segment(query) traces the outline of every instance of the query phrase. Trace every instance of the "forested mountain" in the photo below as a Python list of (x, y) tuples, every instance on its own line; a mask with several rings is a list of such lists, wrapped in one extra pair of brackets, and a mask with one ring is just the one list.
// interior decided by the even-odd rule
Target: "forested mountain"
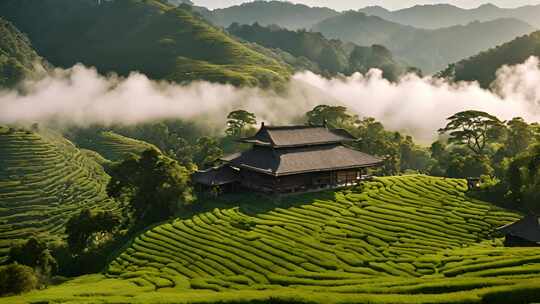
[(425, 72), (431, 73), (442, 69), (450, 63), (470, 56), (513, 39), (518, 36), (532, 32), (534, 28), (518, 19), (499, 19), (487, 22), (473, 22), (464, 26), (455, 26), (433, 30), (420, 29), (391, 22), (375, 16), (369, 16), (361, 12), (349, 11), (338, 16), (326, 19), (313, 27), (314, 31), (320, 32), (327, 37), (349, 41), (362, 45), (380, 44), (389, 48), (396, 57), (405, 61), (410, 65), (421, 68)]
[(471, 81), (475, 80), (479, 82), (481, 86), (487, 88), (496, 79), (496, 71), (504, 65), (513, 65), (522, 63), (531, 56), (540, 56), (540, 30), (528, 35), (522, 36), (502, 45), (480, 53), (472, 57), (462, 60), (455, 64), (451, 64), (448, 68), (441, 73), (442, 76), (451, 78), (458, 81), (466, 80)]
[(338, 15), (339, 13), (328, 8), (311, 7), (300, 4), (295, 4), (284, 1), (254, 1), (222, 9), (218, 9), (202, 14), (214, 24), (224, 27), (227, 27), (233, 23), (250, 24), (257, 22), (262, 25), (267, 25), (276, 24), (289, 29), (294, 29), (309, 28), (313, 25), (327, 18)]
[(457, 25), (464, 25), (474, 21), (487, 21), (502, 18), (516, 18), (528, 23), (536, 27), (540, 27), (540, 5), (530, 6), (525, 6), (517, 8), (500, 8), (492, 4), (485, 4), (477, 8), (471, 9), (465, 9), (447, 4), (438, 4), (434, 5), (419, 5), (401, 10), (391, 11), (379, 6), (373, 6), (362, 9), (359, 11), (369, 15), (378, 16), (387, 20), (403, 24), (421, 28), (432, 29)]
[(237, 85), (252, 85), (267, 86), (284, 81), (290, 75), (287, 67), (239, 42), (220, 30), (210, 25), (202, 18), (191, 12), (189, 6), (174, 7), (163, 1), (121, 0), (101, 2), (86, 0), (5, 0), (0, 3), (0, 15), (12, 22), (29, 36), (39, 53), (54, 65), (62, 67), (70, 67), (78, 62), (97, 67), (99, 71), (104, 73), (113, 71), (125, 75), (133, 71), (140, 71), (154, 79), (166, 79), (181, 82), (202, 79), (217, 82), (225, 82)]
[[(310, 70), (330, 76), (334, 76), (339, 73), (347, 75), (357, 72), (365, 73), (372, 68), (382, 69), (385, 77), (392, 80), (396, 79), (408, 69), (395, 61), (390, 51), (383, 46), (377, 45), (369, 47), (359, 46), (353, 43), (345, 43), (339, 40), (328, 40), (320, 33), (303, 30), (293, 31), (275, 26), (264, 27), (256, 23), (252, 25), (241, 25), (234, 23), (227, 30), (232, 34), (248, 41), (256, 43), (268, 48), (282, 50), (296, 57), (296, 62), (304, 62), (304, 67), (308, 66)], [(310, 61), (309, 65), (305, 65), (305, 61)]]
[(34, 64), (40, 65), (41, 59), (32, 47), (29, 39), (9, 22), (1, 18), (0, 19), (0, 87), (5, 86), (12, 86), (27, 75), (32, 74), (35, 68)]

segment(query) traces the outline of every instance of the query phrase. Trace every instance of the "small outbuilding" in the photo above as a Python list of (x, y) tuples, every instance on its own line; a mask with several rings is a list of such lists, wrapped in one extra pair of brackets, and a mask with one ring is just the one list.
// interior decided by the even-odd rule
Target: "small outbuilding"
[(235, 191), (235, 186), (240, 180), (239, 171), (229, 166), (221, 166), (219, 167), (211, 168), (207, 170), (199, 171), (193, 174), (192, 181), (201, 188), (206, 189), (211, 189), (214, 187), (219, 187), (226, 188), (222, 190)]
[(529, 215), (516, 222), (502, 227), (497, 230), (505, 235), (505, 245), (509, 247), (525, 247), (540, 246), (540, 217), (533, 215)]

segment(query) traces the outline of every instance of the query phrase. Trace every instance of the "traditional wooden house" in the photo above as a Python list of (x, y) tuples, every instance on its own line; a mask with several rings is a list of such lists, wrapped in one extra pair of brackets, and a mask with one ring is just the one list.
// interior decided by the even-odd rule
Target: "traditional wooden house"
[(498, 229), (501, 233), (505, 235), (505, 245), (511, 247), (539, 246), (540, 246), (540, 216), (529, 215), (518, 221), (514, 223), (505, 226)]
[(241, 187), (265, 192), (280, 193), (303, 192), (312, 190), (356, 184), (367, 174), (367, 169), (381, 165), (382, 159), (367, 154), (346, 146), (356, 140), (350, 133), (342, 129), (330, 129), (325, 126), (293, 126), (271, 127), (263, 124), (260, 129), (254, 136), (239, 140), (245, 143), (252, 144), (252, 149), (223, 158), (224, 166), (205, 172), (198, 172), (194, 177), (195, 182), (208, 186), (238, 183)]

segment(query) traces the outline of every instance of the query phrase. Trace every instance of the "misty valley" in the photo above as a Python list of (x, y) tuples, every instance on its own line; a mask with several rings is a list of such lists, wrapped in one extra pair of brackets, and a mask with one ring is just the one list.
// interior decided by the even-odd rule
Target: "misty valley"
[(433, 0), (393, 10), (376, 5), (339, 11), (344, 2), (310, 1), (238, 1), (236, 5), (220, 3), (208, 8), (194, 0), (1, 0), (0, 5), (0, 304), (121, 303), (151, 304), (374, 303), (384, 304), (457, 303), (540, 303), (540, 28), (540, 3), (503, 8), (490, 3), (468, 9)]

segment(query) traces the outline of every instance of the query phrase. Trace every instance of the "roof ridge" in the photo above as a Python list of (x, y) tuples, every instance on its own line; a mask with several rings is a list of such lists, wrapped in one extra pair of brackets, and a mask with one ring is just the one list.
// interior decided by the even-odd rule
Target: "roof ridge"
[(327, 128), (323, 126), (316, 126), (298, 125), (291, 125), (289, 126), (265, 126), (266, 129), (273, 130), (278, 130), (297, 129), (310, 129), (323, 128)]

